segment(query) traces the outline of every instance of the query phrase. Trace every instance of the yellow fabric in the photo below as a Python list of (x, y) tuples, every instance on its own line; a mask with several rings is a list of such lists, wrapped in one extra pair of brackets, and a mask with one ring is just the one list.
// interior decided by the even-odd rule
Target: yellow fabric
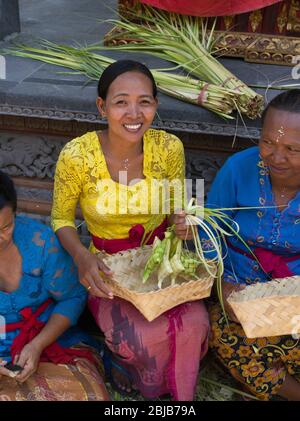
[[(129, 229), (136, 224), (141, 224), (147, 229), (149, 222), (154, 223), (150, 213), (151, 205), (162, 206), (162, 199), (153, 188), (150, 183), (154, 179), (161, 183), (163, 179), (172, 180), (180, 180), (181, 187), (184, 179), (185, 166), (184, 151), (182, 143), (176, 136), (161, 130), (149, 129), (144, 135), (143, 140), (144, 162), (144, 179), (131, 186), (115, 182), (111, 179), (101, 147), (101, 132), (99, 138), (96, 131), (90, 132), (67, 143), (61, 152), (56, 167), (52, 216), (52, 226), (55, 231), (62, 227), (67, 226), (75, 227), (75, 211), (78, 200), (89, 232), (94, 235), (106, 239), (127, 238)], [(165, 215), (158, 211), (155, 220), (157, 227), (169, 212), (165, 211)], [(139, 210), (146, 213), (135, 214)]]

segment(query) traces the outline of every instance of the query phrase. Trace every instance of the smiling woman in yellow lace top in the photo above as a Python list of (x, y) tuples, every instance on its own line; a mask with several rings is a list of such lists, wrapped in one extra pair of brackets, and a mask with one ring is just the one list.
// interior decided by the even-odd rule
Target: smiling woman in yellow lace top
[[(97, 107), (102, 117), (107, 118), (108, 128), (100, 132), (91, 132), (68, 143), (62, 150), (56, 167), (52, 225), (65, 249), (71, 254), (77, 266), (81, 282), (89, 291), (89, 307), (105, 337), (105, 341), (111, 351), (106, 351), (105, 363), (107, 379), (121, 393), (138, 389), (145, 397), (154, 398), (170, 393), (175, 400), (193, 400), (200, 359), (207, 349), (208, 317), (203, 303), (199, 301), (183, 304), (160, 316), (149, 323), (136, 308), (127, 301), (114, 297), (109, 287), (103, 280), (99, 270), (112, 277), (110, 270), (95, 253), (98, 249), (111, 253), (139, 246), (144, 233), (150, 232), (155, 228), (154, 233), (162, 239), (168, 224), (174, 224), (176, 233), (181, 238), (190, 237), (184, 213), (174, 214), (173, 209), (182, 208), (182, 195), (185, 166), (183, 145), (177, 137), (162, 130), (155, 130), (150, 128), (157, 109), (157, 88), (151, 72), (143, 64), (127, 60), (121, 60), (109, 66), (102, 74), (98, 87)], [(76, 206), (79, 201), (92, 240), (91, 246), (88, 251), (81, 243), (74, 223)], [(147, 243), (153, 242), (154, 234)], [(187, 350), (190, 358), (185, 358)]]
[[(66, 226), (75, 228), (74, 217), (76, 205), (79, 200), (83, 215), (90, 233), (101, 238), (110, 239), (126, 238), (131, 227), (136, 224), (141, 224), (146, 227), (152, 217), (150, 213), (151, 209), (158, 211), (159, 198), (157, 194), (158, 181), (169, 180), (179, 180), (183, 183), (184, 175), (184, 156), (182, 143), (177, 137), (161, 130), (148, 129), (143, 137), (143, 151), (144, 155), (143, 168), (143, 174), (145, 178), (129, 186), (115, 181), (111, 178), (101, 146), (101, 133), (91, 132), (73, 140), (67, 144), (61, 153), (56, 167), (54, 201), (52, 213), (52, 223), (55, 231)], [(157, 219), (158, 225), (162, 222), (166, 215), (160, 214)], [(152, 181), (157, 179), (157, 183)]]

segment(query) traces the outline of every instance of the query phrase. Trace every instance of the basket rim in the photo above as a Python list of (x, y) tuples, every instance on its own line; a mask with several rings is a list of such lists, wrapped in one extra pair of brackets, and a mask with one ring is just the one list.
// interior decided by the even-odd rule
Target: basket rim
[[(254, 301), (270, 299), (276, 300), (279, 299), (283, 299), (287, 297), (300, 297), (300, 275), (296, 275), (283, 278), (275, 278), (267, 282), (258, 282), (253, 284), (247, 285), (245, 289), (238, 291), (232, 291), (227, 299), (230, 303), (234, 304), (247, 303)], [(292, 291), (286, 290), (287, 285), (291, 287), (295, 283), (299, 283), (299, 294), (295, 293)], [(260, 290), (264, 288), (263, 295), (251, 296), (255, 290)], [(285, 284), (290, 281), (290, 286)]]

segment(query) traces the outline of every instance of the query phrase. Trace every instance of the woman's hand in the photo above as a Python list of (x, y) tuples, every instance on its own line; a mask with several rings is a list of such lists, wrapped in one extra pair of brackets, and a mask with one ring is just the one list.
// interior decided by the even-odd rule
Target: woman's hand
[(193, 239), (193, 236), (192, 231), (190, 225), (186, 225), (186, 214), (183, 210), (178, 213), (170, 215), (169, 220), (170, 225), (175, 225), (175, 233), (177, 237), (183, 240), (189, 240)]
[(1, 377), (4, 376), (11, 377), (15, 377), (15, 373), (14, 373), (10, 370), (9, 370), (4, 367), (7, 363), (7, 361), (5, 361), (0, 358), (0, 379), (1, 381)]
[(113, 273), (104, 263), (103, 261), (94, 254), (85, 249), (80, 252), (74, 259), (75, 262), (78, 268), (79, 279), (82, 285), (86, 287), (91, 294), (100, 297), (108, 298), (113, 299), (113, 294), (111, 290), (99, 273), (100, 270), (109, 277), (112, 277)]
[(15, 377), (16, 380), (22, 383), (26, 381), (31, 375), (35, 373), (38, 367), (41, 353), (42, 349), (36, 346), (35, 346), (33, 342), (30, 342), (24, 346), (20, 354), (15, 357), (13, 363), (18, 365), (24, 369), (18, 374)]
[(235, 291), (240, 291), (244, 289), (246, 285), (236, 284), (232, 284), (228, 282), (222, 282), (223, 301), (226, 313), (229, 319), (237, 323), (240, 323), (235, 314), (232, 308), (228, 302), (227, 299), (232, 292)]

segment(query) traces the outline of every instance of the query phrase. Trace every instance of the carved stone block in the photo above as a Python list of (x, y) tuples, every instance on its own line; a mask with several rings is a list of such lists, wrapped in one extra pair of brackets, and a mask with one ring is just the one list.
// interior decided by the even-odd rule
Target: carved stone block
[(0, 133), (0, 168), (12, 176), (19, 176), (42, 179), (46, 178), (53, 179), (55, 167), (58, 155), (66, 140), (54, 139), (44, 136), (28, 134)]
[[(223, 164), (229, 154), (227, 155), (220, 153), (205, 152), (200, 150), (197, 151), (193, 150), (186, 150), (185, 154), (186, 160), (186, 178), (194, 180), (199, 179), (204, 179), (204, 192), (206, 197), (209, 190), (217, 172)], [(197, 184), (193, 183), (193, 196), (195, 197), (196, 192), (195, 189)]]

